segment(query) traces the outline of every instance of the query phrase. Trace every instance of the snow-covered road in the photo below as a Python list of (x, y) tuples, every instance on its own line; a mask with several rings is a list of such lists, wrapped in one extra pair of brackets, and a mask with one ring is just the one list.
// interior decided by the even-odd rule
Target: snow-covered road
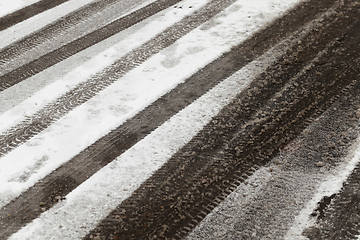
[[(304, 42), (314, 45), (314, 56), (305, 60), (297, 75), (290, 77), (272, 101), (277, 104), (279, 94), (285, 94), (303, 73), (317, 67), (318, 61), (332, 52), (336, 43), (331, 39), (327, 42), (308, 40), (313, 31), (327, 24), (336, 29), (357, 25), (352, 22), (342, 22), (340, 13), (344, 13), (344, 19), (353, 19), (347, 14), (348, 9), (358, 11), (358, 1), (346, 1), (345, 7), (336, 1), (326, 1), (322, 4), (303, 3), (299, 0), (232, 0), (134, 1), (110, 0), (106, 1), (70, 0), (23, 21), (0, 32), (0, 74), (4, 83), (0, 95), (0, 239), (79, 239), (86, 238), (111, 239), (123, 235), (108, 230), (109, 221), (121, 227), (122, 215), (116, 214), (116, 219), (107, 220), (117, 208), (147, 187), (153, 175), (165, 167), (203, 131), (231, 103), (247, 89), (258, 89), (250, 83), (263, 80), (265, 72)], [(273, 160), (263, 165), (254, 165), (255, 173), (246, 180), (252, 187), (240, 182), (229, 196), (220, 197), (222, 203), (199, 221), (168, 231), (172, 227), (162, 225), (164, 236), (180, 236), (183, 231), (189, 239), (240, 239), (249, 237), (275, 239), (276, 234), (292, 239), (299, 239), (303, 231), (317, 225), (309, 217), (323, 197), (338, 193), (343, 183), (359, 162), (356, 137), (352, 137), (334, 162), (318, 161), (299, 165), (313, 170), (306, 174), (294, 171), (297, 167), (288, 162), (280, 163), (289, 153), (280, 152)], [(303, 194), (282, 201), (285, 205), (292, 201), (297, 202), (293, 208), (286, 210), (287, 216), (276, 220), (267, 227), (254, 232), (252, 223), (235, 230), (240, 224), (235, 215), (244, 221), (251, 216), (250, 202), (267, 194), (265, 187), (284, 178), (279, 194), (295, 194), (287, 186), (289, 168), (293, 172), (291, 185)], [(315, 14), (302, 10), (306, 16), (278, 34), (266, 32), (276, 19), (280, 19), (300, 4), (302, 9), (310, 8)], [(325, 108), (320, 115), (310, 121), (298, 137), (306, 139), (306, 130), (319, 128), (319, 122), (327, 120)], [(1, 6), (1, 17), (36, 1), (14, 1), (13, 5)], [(238, 50), (244, 57), (238, 60), (242, 65), (234, 69), (226, 65), (227, 54)], [(225, 210), (220, 209), (237, 209), (226, 223), (220, 216)], [(261, 116), (250, 124), (260, 124), (267, 117), (258, 112), (253, 116)], [(301, 141), (293, 138), (284, 142), (282, 148), (292, 148), (292, 142)], [(340, 20), (323, 23), (338, 14)], [(225, 77), (215, 78), (222, 70)], [(214, 73), (206, 76), (208, 67)], [(189, 79), (195, 79), (196, 85), (191, 85)], [(183, 100), (168, 96), (177, 96), (177, 91)], [(355, 126), (345, 131), (357, 131)], [(174, 168), (169, 177), (179, 171)], [(356, 99), (351, 102), (356, 109)], [(269, 203), (279, 201), (274, 197)], [(188, 96), (181, 91), (190, 91)], [(163, 110), (168, 101), (168, 110)], [(278, 214), (275, 210), (268, 214)], [(54, 60), (58, 53), (63, 54)]]

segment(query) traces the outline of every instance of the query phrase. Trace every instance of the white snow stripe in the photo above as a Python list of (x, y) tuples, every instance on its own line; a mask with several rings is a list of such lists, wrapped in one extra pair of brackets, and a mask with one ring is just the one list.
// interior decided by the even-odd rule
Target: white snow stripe
[(0, 1), (0, 17), (2, 17), (9, 14), (14, 12), (20, 9), (30, 5), (34, 3), (41, 1), (39, 0), (2, 0), (4, 1)]
[(82, 238), (91, 230), (119, 204), (133, 193), (133, 191), (155, 171), (161, 167), (169, 158), (188, 142), (225, 106), (252, 81), (252, 79), (265, 70), (267, 66), (275, 61), (277, 57), (285, 53), (293, 43), (292, 39), (288, 39), (266, 53), (258, 59), (252, 62), (230, 77), (219, 84), (186, 108), (177, 114), (145, 138), (105, 167), (99, 171), (73, 191), (66, 196), (66, 200), (62, 201), (11, 237), (10, 239), (52, 239), (65, 239), (69, 238), (78, 239)]
[(94, 175), (65, 197), (67, 199), (59, 203), (9, 238), (10, 240), (21, 239), (81, 239), (91, 230), (119, 204), (133, 193), (141, 183), (150, 177), (152, 173), (158, 169), (177, 151), (188, 142), (225, 106), (252, 81), (253, 77), (265, 70), (267, 65), (274, 61), (277, 53), (269, 52), (258, 60), (252, 62), (230, 77), (219, 84), (200, 98), (166, 122), (145, 138)]
[[(103, 91), (97, 96), (72, 111), (68, 115), (51, 126), (46, 130), (2, 158), (0, 162), (0, 207), (4, 205), (68, 160), (79, 152), (116, 127), (164, 94), (207, 63), (218, 57), (222, 53), (245, 39), (250, 33), (240, 35), (239, 32), (248, 30), (250, 22), (244, 20), (251, 13), (255, 16), (263, 16), (252, 28), (254, 32), (258, 27), (278, 16), (281, 8), (260, 12), (256, 12), (252, 5), (253, 1), (248, 1), (249, 8), (235, 4), (214, 20), (218, 22), (216, 26), (206, 24), (178, 41), (175, 45), (156, 55), (142, 65), (125, 76), (119, 81)], [(291, 7), (297, 1), (288, 2), (280, 7)]]
[(311, 214), (317, 207), (318, 202), (325, 196), (330, 196), (334, 194), (339, 193), (343, 185), (343, 184), (353, 171), (360, 161), (360, 139), (359, 137), (353, 145), (352, 150), (350, 150), (348, 155), (340, 165), (335, 168), (330, 172), (325, 180), (321, 183), (313, 197), (296, 217), (292, 225), (289, 229), (284, 238), (288, 240), (297, 239), (308, 239), (302, 235), (303, 230), (316, 224), (310, 217)]
[[(11, 127), (23, 121), (26, 117), (34, 114), (40, 109), (65, 93), (76, 87), (79, 83), (84, 82), (93, 75), (99, 72), (112, 64), (131, 50), (140, 46), (164, 30), (192, 13), (206, 4), (210, 0), (187, 0), (180, 3), (187, 6), (192, 6), (192, 8), (185, 8), (181, 11), (178, 9), (172, 8), (167, 11), (157, 14), (149, 19), (145, 20), (146, 24), (137, 25), (129, 29), (130, 33), (120, 33), (112, 37), (116, 43), (112, 46), (93, 57), (85, 63), (67, 74), (62, 78), (40, 90), (32, 96), (14, 107), (7, 110), (7, 108), (13, 105), (15, 100), (8, 96), (16, 89), (10, 88), (0, 94), (0, 100), (3, 104), (0, 108), (0, 112), (4, 111), (0, 116), (0, 133), (4, 132)], [(151, 2), (149, 0), (135, 9), (143, 7)], [(91, 51), (99, 46), (97, 45), (85, 51)], [(116, 42), (117, 37), (120, 41)]]
[[(97, 0), (71, 0), (61, 4), (55, 7), (43, 12), (36, 15), (17, 24), (2, 31), (0, 31), (0, 50), (13, 42), (17, 41), (33, 32), (38, 30), (64, 16), (71, 12), (72, 12), (85, 5), (92, 2)], [(0, 10), (1, 8), (1, 2), (0, 4)], [(12, 2), (12, 0), (7, 2)]]

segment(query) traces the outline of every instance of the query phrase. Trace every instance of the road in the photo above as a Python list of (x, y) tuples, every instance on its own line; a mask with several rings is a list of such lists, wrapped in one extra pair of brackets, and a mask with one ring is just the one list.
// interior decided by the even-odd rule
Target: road
[(359, 218), (359, 178), (360, 58), (359, 54), (360, 2), (356, 0), (261, 1), (211, 0), (181, 0), (132, 1), (112, 0), (54, 1), (42, 0), (18, 7), (14, 12), (0, 16), (0, 147), (0, 239), (316, 239), (358, 239), (360, 235)]

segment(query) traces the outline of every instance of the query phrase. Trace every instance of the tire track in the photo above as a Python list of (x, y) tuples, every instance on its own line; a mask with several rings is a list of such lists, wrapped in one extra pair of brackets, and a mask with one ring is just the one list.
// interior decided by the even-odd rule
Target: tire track
[(360, 234), (359, 219), (360, 221), (360, 208), (359, 204), (360, 196), (359, 192), (360, 186), (359, 182), (360, 174), (360, 169), (358, 165), (355, 169), (346, 182), (343, 187), (340, 193), (333, 197), (333, 201), (330, 205), (321, 224), (321, 239), (358, 239), (358, 235)]
[[(0, 92), (54, 65), (104, 40), (128, 28), (165, 9), (179, 2), (181, 0), (171, 0), (167, 1), (163, 0), (158, 0), (117, 20), (112, 22), (101, 28), (56, 49), (28, 63), (1, 76), (0, 77)], [(55, 24), (54, 28), (59, 30), (59, 24)], [(8, 53), (5, 53), (0, 59), (6, 58)], [(15, 52), (18, 50), (10, 49), (9, 52)], [(65, 19), (61, 24), (65, 24)], [(30, 44), (27, 40), (25, 44)]]
[(318, 210), (320, 213), (317, 218), (317, 227), (313, 227), (304, 231), (303, 234), (311, 240), (324, 239), (358, 239), (360, 232), (359, 222), (360, 218), (360, 208), (359, 204), (360, 196), (359, 192), (360, 186), (359, 180), (360, 176), (359, 164), (350, 175), (345, 183), (339, 193), (333, 195), (328, 197), (324, 197), (322, 201), (319, 204)]
[[(263, 239), (275, 239), (279, 238), (288, 240), (305, 239), (298, 235), (286, 235), (290, 226), (299, 226), (300, 224), (293, 219), (300, 211), (304, 211), (304, 206), (313, 195), (323, 191), (316, 189), (320, 184), (332, 189), (330, 184), (322, 183), (319, 176), (326, 177), (330, 171), (337, 174), (341, 172), (337, 171), (338, 165), (343, 161), (358, 135), (358, 123), (355, 112), (359, 107), (359, 84), (357, 83), (350, 92), (350, 94), (342, 97), (315, 120), (290, 143), (281, 147), (279, 154), (241, 185), (232, 193), (193, 230), (186, 239)], [(325, 165), (320, 168), (317, 164), (321, 160)], [(254, 233), (256, 228), (256, 237)]]
[[(107, 239), (179, 239), (185, 235), (217, 205), (252, 173), (278, 153), (280, 147), (296, 137), (314, 117), (319, 115), (337, 99), (347, 93), (347, 90), (353, 86), (360, 75), (360, 57), (356, 54), (359, 50), (357, 33), (360, 29), (359, 20), (352, 14), (352, 22), (356, 21), (356, 25), (350, 24), (352, 32), (330, 45), (328, 50), (324, 51), (311, 67), (306, 69), (278, 94), (269, 99), (257, 114), (246, 121), (246, 109), (256, 98), (240, 96), (238, 100), (231, 104), (202, 131), (199, 135), (141, 186), (130, 198), (126, 200), (115, 210), (94, 230), (84, 239), (90, 239), (95, 236)], [(267, 92), (272, 85), (259, 88), (259, 92)], [(279, 80), (276, 76), (272, 76), (275, 81)], [(331, 59), (326, 65), (322, 63)], [(250, 89), (247, 96), (251, 95)]]
[(40, 42), (55, 36), (57, 34), (64, 28), (69, 28), (74, 25), (81, 21), (85, 21), (84, 19), (88, 18), (107, 7), (109, 5), (114, 3), (120, 0), (100, 0), (89, 4), (82, 7), (76, 11), (68, 14), (55, 22), (48, 25), (42, 29), (2, 49), (0, 56), (2, 60), (13, 58), (34, 47), (40, 43)]
[(30, 5), (11, 13), (0, 18), (0, 31), (2, 31), (23, 21), (43, 12), (59, 5), (68, 1), (70, 0), (42, 0), (40, 1)]
[[(186, 17), (182, 20), (158, 35), (138, 48), (131, 51), (107, 69), (91, 78), (87, 81), (80, 84), (45, 107), (32, 116), (27, 118), (21, 123), (0, 135), (0, 156), (4, 155), (8, 152), (25, 142), (46, 128), (51, 124), (65, 115), (74, 108), (82, 104), (113, 83), (132, 69), (139, 65), (153, 55), (172, 44), (177, 40), (213, 17), (235, 1), (231, 0), (224, 1), (214, 0), (197, 11), (192, 15)], [(156, 5), (154, 5), (154, 11), (156, 11)]]
[(157, 101), (133, 118), (98, 141), (75, 157), (67, 163), (46, 177), (0, 210), (0, 227), (1, 237), (6, 237), (13, 233), (30, 221), (40, 215), (43, 209), (49, 209), (60, 199), (65, 196), (71, 191), (101, 168), (125, 151), (172, 116), (224, 79), (231, 75), (243, 66), (250, 62), (306, 23), (312, 21), (319, 12), (326, 11), (335, 1), (328, 1), (321, 3), (310, 1), (303, 4), (297, 9), (291, 11), (284, 17), (276, 21), (266, 29), (254, 35), (252, 39), (246, 41), (204, 68)]
[(144, 1), (142, 0), (129, 1), (117, 0), (98, 0), (89, 3), (62, 17), (54, 22), (50, 23), (41, 29), (32, 33), (17, 41), (3, 48), (0, 54), (0, 66), (3, 68), (2, 73), (3, 75), (48, 53), (58, 48), (62, 45), (67, 44), (76, 39), (97, 30), (99, 28), (103, 27), (120, 17), (120, 16)]
[[(126, 55), (122, 58), (110, 68), (103, 72), (96, 75), (88, 81), (80, 84), (74, 89), (65, 94), (39, 111), (34, 115), (27, 118), (23, 122), (0, 135), (0, 156), (4, 155), (8, 152), (25, 142), (46, 128), (52, 123), (59, 119), (71, 110), (85, 102), (92, 97), (98, 92), (108, 86), (122, 76), (127, 72), (140, 64), (153, 54), (170, 45), (182, 36), (210, 18), (217, 13), (211, 13), (206, 7), (195, 15), (186, 18), (174, 26), (169, 28), (142, 46)], [(246, 53), (241, 60), (244, 64), (253, 60), (264, 52), (265, 48), (256, 48), (260, 50), (251, 50), (259, 46), (246, 43), (243, 48)], [(222, 79), (230, 75), (225, 75), (216, 71), (211, 70), (211, 74)], [(205, 12), (208, 14), (207, 18), (202, 20), (197, 18)], [(273, 46), (275, 41), (279, 39), (270, 40), (266, 48)], [(263, 34), (270, 34), (269, 30), (265, 30)], [(285, 23), (279, 22), (277, 26), (280, 27)], [(253, 38), (258, 42), (257, 38), (262, 38), (258, 35)], [(314, 8), (312, 13), (321, 10)], [(301, 67), (303, 63), (299, 63), (298, 66)], [(175, 35), (176, 31), (180, 36)], [(213, 8), (209, 4), (208, 8)], [(217, 69), (223, 68), (221, 65)], [(208, 83), (214, 84), (216, 81)], [(325, 4), (322, 9), (327, 7)]]

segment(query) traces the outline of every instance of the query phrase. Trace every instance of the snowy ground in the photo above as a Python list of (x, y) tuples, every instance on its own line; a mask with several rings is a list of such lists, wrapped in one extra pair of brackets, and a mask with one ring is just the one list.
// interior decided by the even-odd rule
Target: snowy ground
[[(262, 8), (256, 7), (249, 2), (242, 1), (235, 4), (211, 22), (207, 23), (180, 40), (174, 45), (151, 58), (138, 68), (134, 70), (94, 98), (71, 112), (52, 126), (26, 143), (5, 156), (0, 163), (1, 179), (1, 186), (0, 191), (5, 197), (1, 199), (1, 206), (6, 203), (72, 157), (82, 150), (138, 112), (218, 56), (248, 37), (253, 32), (278, 16), (288, 8), (294, 5), (298, 1), (288, 2), (278, 1), (272, 2), (266, 1)], [(139, 45), (179, 19), (205, 4), (207, 1), (189, 0), (181, 2), (186, 12), (175, 8), (159, 18), (128, 38), (90, 60), (61, 79), (48, 86), (20, 104), (2, 114), (0, 120), (0, 125), (3, 132), (22, 121), (65, 92), (70, 90), (93, 74), (110, 64), (125, 53), (127, 49), (133, 48)], [(97, 132), (87, 131), (96, 125)], [(194, 122), (188, 122), (189, 127)], [(186, 6), (194, 6), (187, 9)], [(166, 18), (166, 24), (163, 23)]]
[[(336, 168), (328, 174), (325, 181), (321, 183), (319, 187), (317, 188), (316, 193), (296, 218), (292, 226), (286, 234), (285, 239), (291, 240), (300, 237), (303, 230), (312, 226), (315, 224), (309, 217), (312, 212), (316, 209), (318, 202), (325, 196), (330, 196), (339, 192), (342, 187), (344, 182), (352, 172), (360, 160), (360, 137), (354, 145), (353, 149), (351, 150), (349, 154), (344, 161)], [(302, 237), (303, 240), (308, 238)]]
[[(0, 208), (6, 204), (81, 151), (137, 113), (173, 88), (202, 67), (250, 36), (255, 32), (300, 2), (299, 0), (239, 0), (215, 18), (190, 33), (168, 48), (155, 55), (112, 85), (84, 104), (76, 108), (44, 131), (0, 159)], [(79, 239), (86, 235), (93, 227), (132, 192), (191, 138), (237, 94), (248, 85), (250, 81), (262, 71), (283, 52), (272, 50), (251, 63), (204, 95), (104, 168), (98, 172), (68, 195), (65, 200), (60, 202), (9, 239)], [(18, 104), (11, 103), (1, 111), (0, 120), (0, 133), (5, 133), (10, 127), (15, 126), (63, 94), (103, 69), (108, 67), (131, 49), (136, 48), (165, 29), (206, 4), (210, 0), (185, 0), (177, 5), (183, 8), (172, 8), (156, 15), (153, 21), (134, 27), (136, 31), (129, 31), (124, 39), (98, 54), (62, 77), (34, 93), (30, 97)], [(325, 195), (338, 191), (346, 177), (359, 160), (360, 150), (354, 150), (353, 157), (338, 168), (339, 173), (329, 173), (329, 180), (320, 186), (318, 192), (299, 216), (288, 234), (288, 239), (294, 239), (308, 223), (306, 217), (315, 207), (316, 203)], [(4, 3), (0, 2), (0, 16), (35, 2), (21, 0)], [(65, 15), (69, 9), (60, 6), (53, 10), (58, 13), (58, 17)], [(0, 39), (8, 39), (5, 31), (0, 33)], [(14, 38), (20, 38), (14, 25)], [(30, 32), (40, 28), (41, 25), (28, 30)], [(79, 7), (70, 1), (68, 6)], [(45, 19), (52, 15), (46, 15)]]
[(16, 0), (6, 1), (4, 0), (0, 2), (0, 17), (4, 16), (13, 12), (19, 9), (23, 8), (39, 1), (41, 0)]
[[(33, 17), (4, 30), (0, 34), (0, 48), (4, 47), (11, 43), (16, 41), (31, 33), (41, 29), (50, 23), (83, 6), (87, 4), (96, 1), (94, 0), (70, 0), (54, 8), (48, 10), (37, 15)], [(12, 9), (17, 7), (15, 6), (24, 7), (24, 3), (28, 3), (30, 4), (38, 1), (31, 0), (23, 1), (19, 0), (15, 1), (7, 1), (3, 0), (5, 1), (0, 1), (0, 12), (10, 10), (5, 13), (9, 13)], [(2, 8), (1, 4), (6, 4), (13, 8), (7, 8)], [(22, 5), (16, 5), (16, 3), (20, 3), (21, 1)]]

